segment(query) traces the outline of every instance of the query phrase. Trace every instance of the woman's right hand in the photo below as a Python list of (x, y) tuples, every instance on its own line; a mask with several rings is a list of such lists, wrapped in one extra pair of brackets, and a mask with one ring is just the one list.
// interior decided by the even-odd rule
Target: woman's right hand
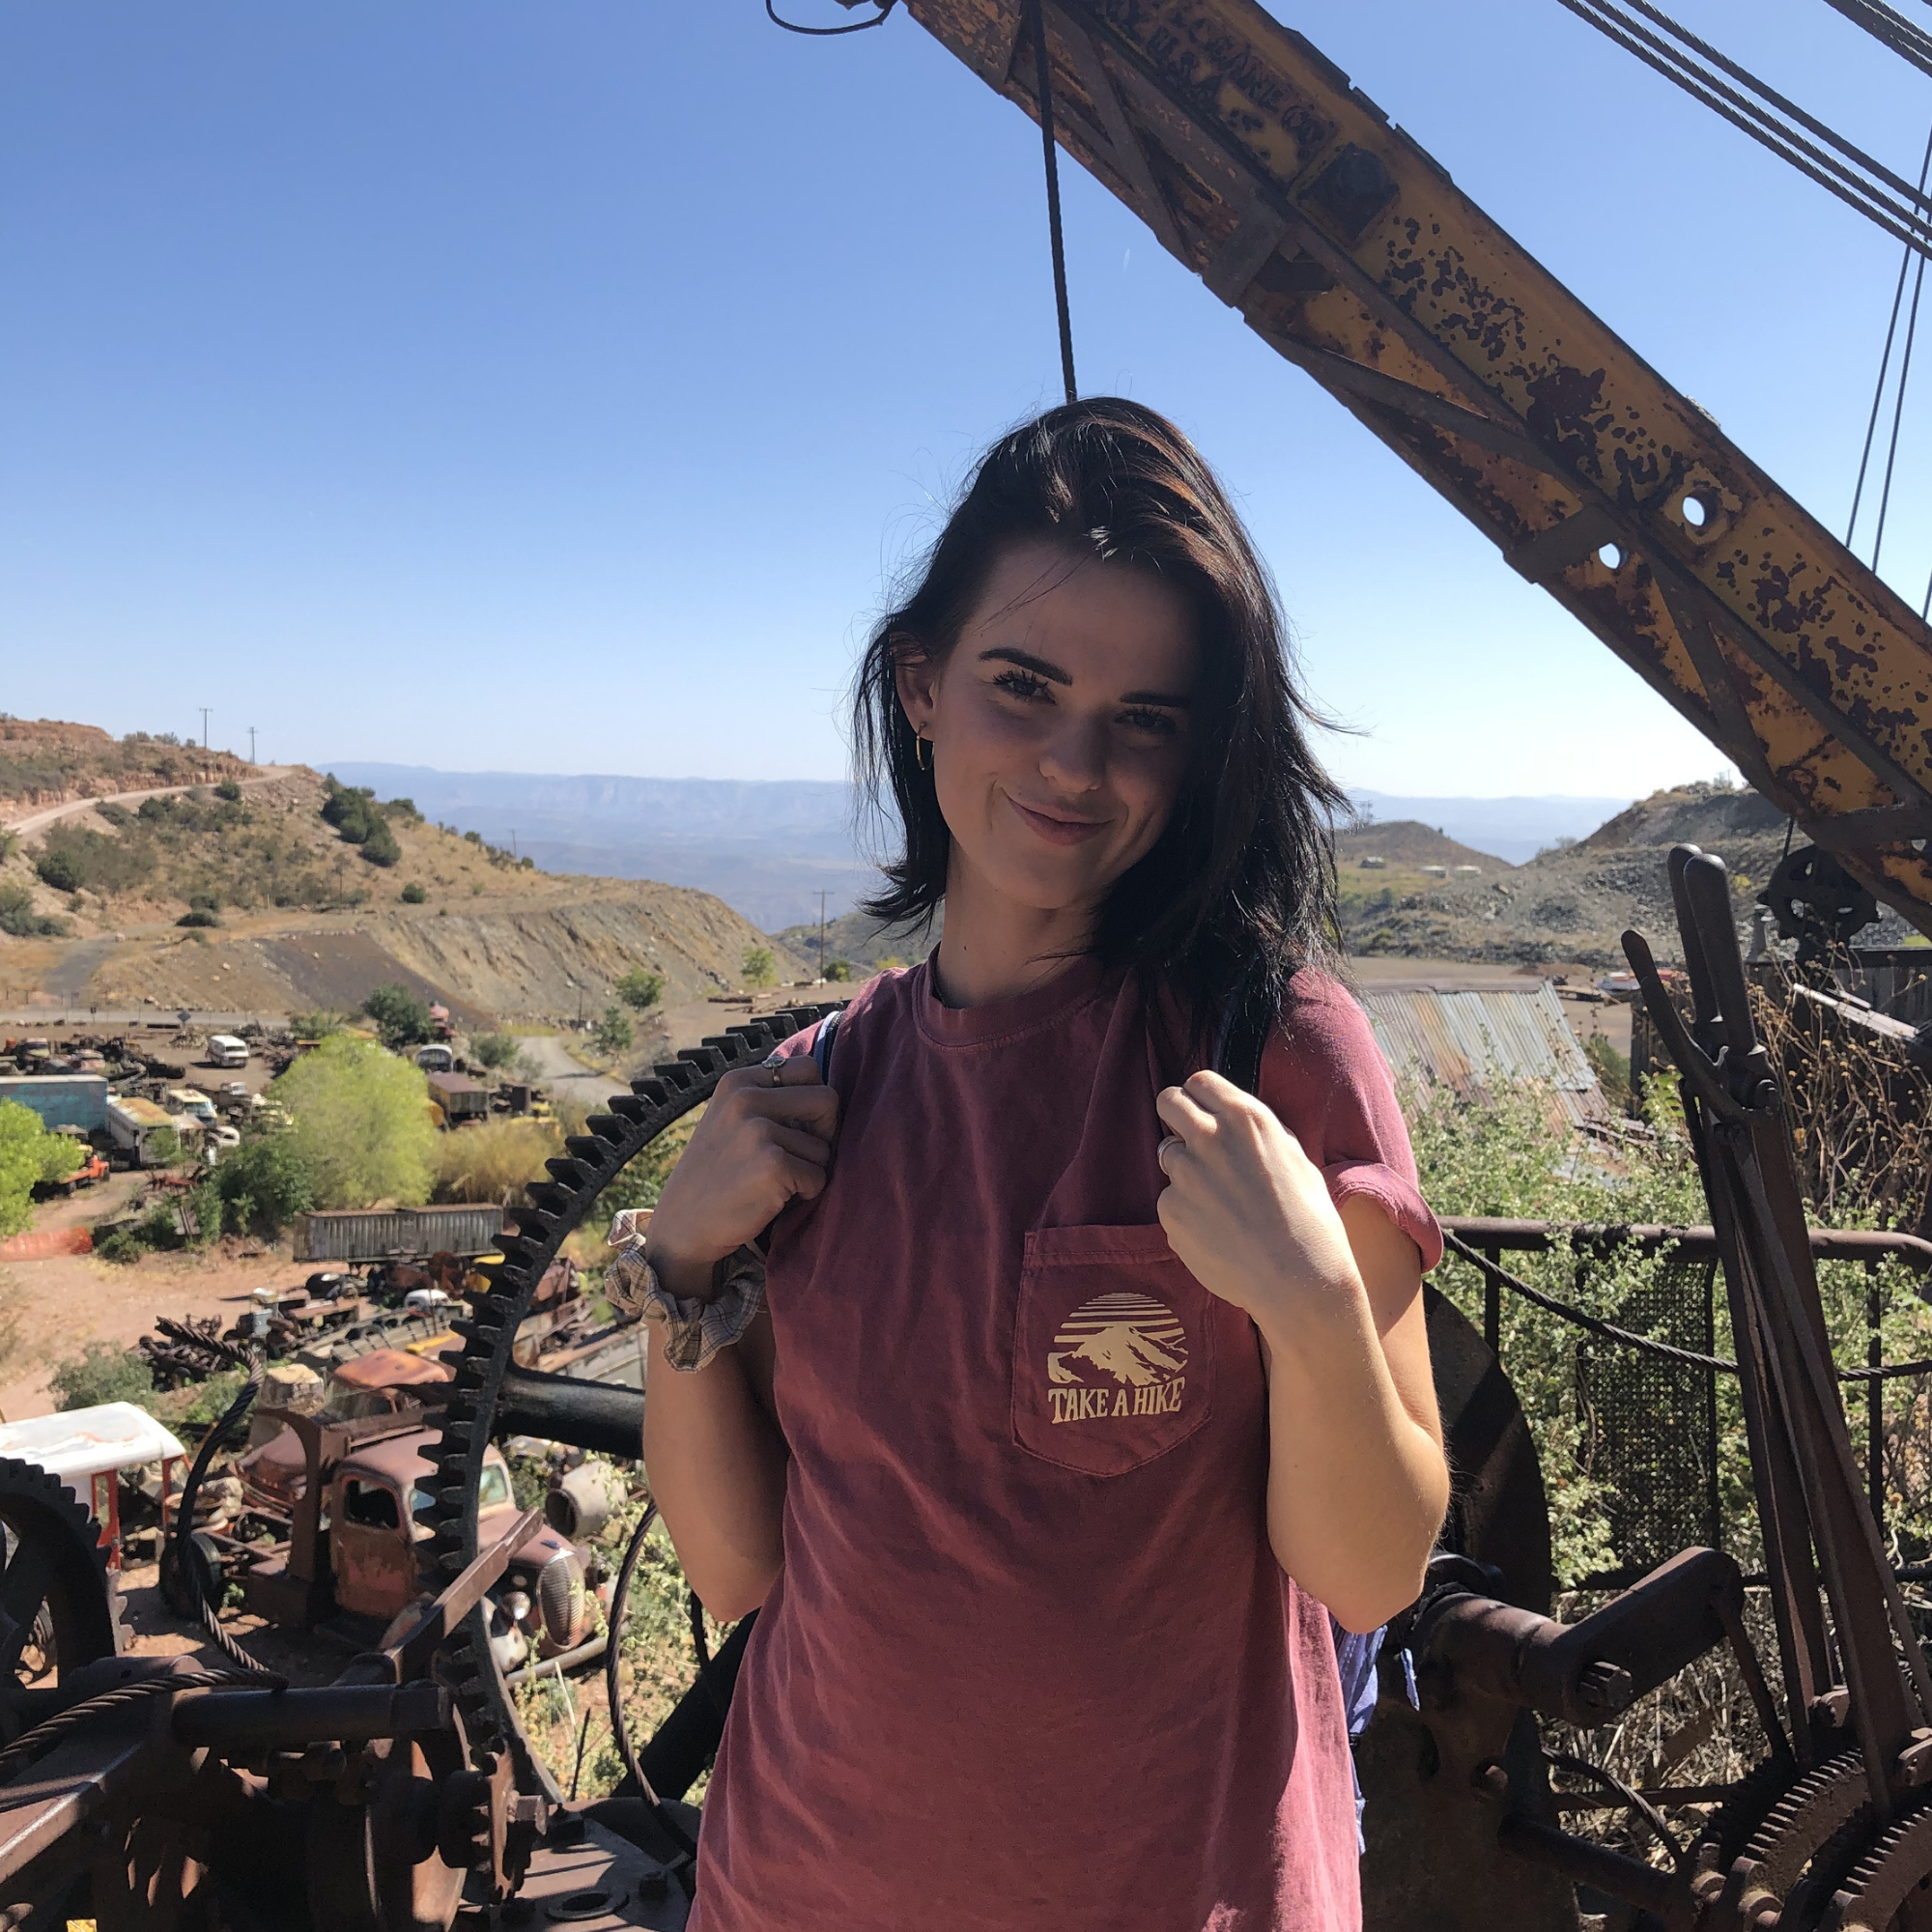
[(838, 1095), (823, 1082), (811, 1055), (800, 1054), (772, 1066), (741, 1070), (724, 1076), (667, 1183), (647, 1228), (647, 1253), (662, 1284), (679, 1297), (709, 1297), (715, 1264), (758, 1236), (793, 1198), (814, 1199), (823, 1191), (838, 1119)]

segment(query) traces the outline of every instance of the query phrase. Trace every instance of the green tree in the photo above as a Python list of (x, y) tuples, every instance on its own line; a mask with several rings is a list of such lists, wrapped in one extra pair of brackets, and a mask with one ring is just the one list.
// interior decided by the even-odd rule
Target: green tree
[(644, 1010), (657, 1004), (663, 993), (665, 982), (664, 975), (639, 967), (634, 968), (616, 982), (614, 990), (624, 1005), (638, 1010)]
[(225, 802), (233, 803), (240, 802), (242, 796), (242, 788), (239, 782), (233, 780), (224, 780), (213, 787), (215, 797)]
[(203, 1215), (204, 1235), (226, 1232), (272, 1237), (314, 1205), (314, 1181), (296, 1141), (290, 1132), (278, 1131), (247, 1136), (240, 1146), (227, 1151), (213, 1171), (209, 1185), (218, 1206), (218, 1228), (209, 1228)]
[(0, 1239), (19, 1232), (27, 1226), (32, 1216), (32, 1193), (36, 1186), (56, 1181), (79, 1166), (84, 1156), (79, 1145), (70, 1137), (49, 1132), (36, 1113), (15, 1101), (0, 1101)]
[(421, 904), (426, 902), (428, 897), (427, 890), (421, 883), (412, 881), (404, 885), (399, 895), (401, 902), (412, 904)]
[(317, 1208), (360, 1208), (382, 1199), (414, 1207), (428, 1200), (436, 1137), (429, 1110), (427, 1082), (420, 1069), (367, 1041), (343, 1033), (327, 1038), (298, 1060), (268, 1091), (289, 1117), (288, 1138), (293, 1154), (308, 1175)]
[(632, 1020), (620, 1007), (612, 1006), (606, 1009), (595, 1029), (593, 1037), (599, 1051), (610, 1057), (630, 1050), (634, 1037)]
[(81, 867), (71, 852), (62, 849), (44, 851), (36, 863), (36, 870), (41, 880), (54, 890), (71, 893), (78, 891), (85, 882)]
[(432, 1037), (433, 1029), (427, 1003), (399, 982), (377, 987), (362, 1003), (361, 1012), (376, 1023), (383, 1044), (393, 1051), (429, 1040)]
[(517, 1066), (523, 1057), (517, 1037), (507, 1033), (497, 1032), (470, 1037), (469, 1055), (487, 1069), (494, 1071)]
[(848, 982), (852, 977), (852, 970), (849, 962), (841, 959), (835, 959), (826, 963), (823, 970), (823, 977), (829, 982)]
[(755, 988), (768, 987), (774, 983), (776, 977), (774, 956), (769, 948), (753, 946), (745, 949), (742, 959), (742, 972), (746, 985)]

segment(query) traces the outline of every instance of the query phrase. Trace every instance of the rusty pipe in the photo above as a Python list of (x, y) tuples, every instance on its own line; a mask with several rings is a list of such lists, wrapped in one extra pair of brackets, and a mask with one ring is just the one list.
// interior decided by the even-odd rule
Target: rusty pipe
[(1662, 1564), (1584, 1621), (1573, 1626), (1474, 1593), (1448, 1592), (1428, 1604), (1416, 1623), (1412, 1646), (1431, 1697), (1446, 1702), (1462, 1690), (1518, 1704), (1587, 1729), (1599, 1725), (1725, 1639), (1727, 1616), (1743, 1607), (1743, 1581), (1737, 1564), (1721, 1552), (1694, 1548)]
[(1505, 1817), (1498, 1831), (1498, 1846), (1513, 1855), (1554, 1871), (1577, 1884), (1587, 1885), (1668, 1921), (1673, 1900), (1680, 1896), (1675, 1876), (1629, 1857), (1521, 1816)]
[(419, 1682), (403, 1685), (338, 1685), (308, 1689), (212, 1689), (181, 1693), (170, 1716), (172, 1735), (180, 1745), (239, 1751), (301, 1747), (317, 1742), (354, 1743), (446, 1728), (450, 1714), (449, 1692), (440, 1685)]

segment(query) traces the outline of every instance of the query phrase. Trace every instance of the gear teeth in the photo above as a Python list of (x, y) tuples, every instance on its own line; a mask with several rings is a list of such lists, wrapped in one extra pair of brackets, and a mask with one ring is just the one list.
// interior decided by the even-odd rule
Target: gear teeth
[(683, 1059), (670, 1062), (654, 1064), (653, 1072), (658, 1079), (680, 1094), (696, 1084), (698, 1068)]
[(696, 1072), (707, 1076), (713, 1076), (726, 1070), (726, 1063), (717, 1049), (702, 1045), (679, 1050), (679, 1059), (689, 1063)]

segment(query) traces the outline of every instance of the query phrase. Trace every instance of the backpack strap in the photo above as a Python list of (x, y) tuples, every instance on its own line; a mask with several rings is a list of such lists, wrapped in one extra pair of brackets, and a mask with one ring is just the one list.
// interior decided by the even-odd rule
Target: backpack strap
[(838, 1025), (845, 1009), (841, 1007), (829, 1013), (819, 1022), (814, 1034), (811, 1051), (821, 1081), (829, 1085), (832, 1052)]

